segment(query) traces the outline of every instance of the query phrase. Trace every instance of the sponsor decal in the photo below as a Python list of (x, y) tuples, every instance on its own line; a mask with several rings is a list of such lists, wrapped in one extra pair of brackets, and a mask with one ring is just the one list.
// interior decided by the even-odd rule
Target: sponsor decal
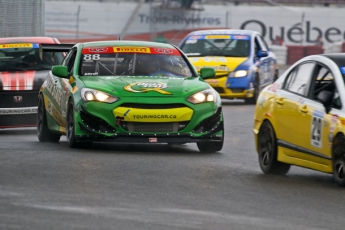
[(92, 47), (94, 48), (89, 48), (89, 52), (105, 52), (109, 49), (106, 47)]
[(165, 83), (144, 82), (137, 82), (126, 86), (124, 88), (126, 91), (136, 93), (143, 93), (151, 91), (154, 91), (163, 94), (168, 95), (172, 94), (162, 89), (168, 88), (167, 84)]
[(54, 100), (59, 105), (57, 106), (61, 106), (61, 103), (63, 98), (63, 94), (62, 90), (58, 87), (56, 82), (54, 81), (52, 77), (48, 77), (47, 84), (46, 90), (47, 88), (47, 90), (51, 95)]
[(333, 134), (335, 130), (336, 124), (338, 120), (339, 116), (338, 118), (338, 115), (332, 115), (329, 130), (329, 143), (330, 141), (329, 145), (331, 145), (333, 140)]
[(72, 90), (73, 95), (78, 89), (76, 85), (76, 84), (75, 80), (73, 76), (70, 76), (69, 81), (70, 86), (71, 84)]
[(183, 121), (188, 121), (192, 118), (193, 110), (187, 107), (170, 109), (141, 109), (122, 107), (118, 107), (113, 110), (114, 117), (115, 117), (118, 124), (122, 121), (145, 122), (162, 122)]
[(207, 35), (206, 34), (205, 39), (230, 39), (230, 36), (228, 35)]
[(305, 99), (301, 97), (301, 99), (300, 97), (298, 101), (300, 104), (304, 104), (305, 103)]
[(132, 115), (134, 119), (140, 120), (141, 119), (176, 119), (177, 117), (177, 115), (173, 114), (167, 115), (169, 114), (146, 114), (148, 115), (142, 114), (138, 115), (134, 114), (135, 115)]
[(154, 50), (158, 53), (168, 54), (172, 54), (173, 52), (173, 50), (172, 49), (160, 48), (154, 48)]
[(144, 47), (113, 47), (114, 51), (114, 52), (123, 53), (151, 53), (150, 48)]
[(273, 84), (269, 86), (268, 90), (272, 91), (273, 92), (277, 92), (278, 88), (279, 88), (279, 84), (277, 83), (273, 83)]
[(226, 66), (194, 66), (199, 72), (200, 70), (200, 69), (205, 67), (208, 68), (212, 68), (216, 71), (224, 71), (229, 72), (230, 70), (230, 68)]
[(194, 62), (200, 61), (211, 62), (221, 62), (226, 63), (226, 61), (227, 63), (226, 58), (222, 57), (198, 57), (194, 58), (194, 57), (189, 59), (191, 60), (189, 61)]
[(0, 49), (16, 48), (39, 48), (39, 44), (23, 43), (19, 43), (21, 44), (0, 44)]
[(157, 138), (149, 138), (149, 142), (151, 143), (155, 143), (159, 141), (158, 140)]
[(234, 35), (233, 34), (232, 39), (237, 40), (249, 40), (250, 37), (245, 35)]
[(4, 109), (0, 109), (0, 115), (8, 115), (25, 114), (33, 114), (37, 113), (37, 107), (29, 107), (25, 108), (16, 108), (6, 109), (8, 108)]
[(196, 39), (200, 39), (204, 37), (202, 36), (191, 36), (186, 39), (190, 40), (189, 39), (193, 40)]

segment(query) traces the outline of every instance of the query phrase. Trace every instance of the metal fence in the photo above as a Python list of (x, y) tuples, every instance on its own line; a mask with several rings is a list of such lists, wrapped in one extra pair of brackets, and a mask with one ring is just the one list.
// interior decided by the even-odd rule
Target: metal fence
[(7, 37), (30, 36), (44, 36), (44, 0), (0, 0), (0, 13), (1, 17), (0, 24), (0, 31), (1, 37)]

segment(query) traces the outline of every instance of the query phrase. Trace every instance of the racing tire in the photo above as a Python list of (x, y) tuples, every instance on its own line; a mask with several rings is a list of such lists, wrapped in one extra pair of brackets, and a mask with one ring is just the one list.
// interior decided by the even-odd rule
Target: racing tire
[(71, 102), (69, 104), (67, 116), (66, 127), (66, 137), (68, 145), (71, 148), (89, 148), (92, 146), (92, 142), (90, 141), (82, 142), (78, 142), (75, 136), (75, 122), (73, 105)]
[(260, 167), (262, 171), (266, 174), (284, 175), (288, 172), (290, 168), (290, 164), (283, 163), (277, 160), (277, 141), (275, 133), (273, 127), (269, 121), (265, 121), (262, 125), (258, 137), (258, 158)]
[(68, 108), (67, 118), (66, 125), (66, 137), (68, 145), (71, 148), (76, 148), (80, 146), (76, 139), (75, 134), (75, 127), (74, 110), (73, 105), (70, 101)]
[(344, 134), (340, 134), (334, 139), (332, 151), (333, 157), (333, 165), (332, 163), (333, 169), (333, 174), (335, 182), (340, 186), (345, 186), (345, 138)]
[(40, 142), (59, 142), (61, 135), (59, 134), (53, 133), (49, 130), (47, 122), (46, 112), (44, 104), (44, 98), (42, 94), (39, 94), (38, 99), (38, 103), (37, 122), (37, 136)]
[(259, 76), (257, 73), (256, 76), (254, 80), (254, 86), (253, 86), (254, 88), (253, 97), (249, 98), (245, 98), (245, 103), (248, 104), (256, 104), (256, 102), (258, 98), (260, 91), (259, 80)]

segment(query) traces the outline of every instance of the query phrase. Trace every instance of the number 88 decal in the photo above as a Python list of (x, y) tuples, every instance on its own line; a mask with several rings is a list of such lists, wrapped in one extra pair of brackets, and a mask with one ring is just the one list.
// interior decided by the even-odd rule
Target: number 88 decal
[(85, 54), (83, 58), (85, 60), (99, 60), (100, 58), (100, 54)]

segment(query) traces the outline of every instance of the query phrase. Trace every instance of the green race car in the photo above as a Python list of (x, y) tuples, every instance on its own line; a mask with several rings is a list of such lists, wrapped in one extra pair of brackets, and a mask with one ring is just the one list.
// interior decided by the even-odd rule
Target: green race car
[(197, 143), (198, 149), (202, 152), (214, 152), (222, 150), (224, 138), (224, 127), (220, 95), (202, 79), (214, 77), (215, 73), (214, 68), (202, 68), (199, 75), (182, 51), (174, 45), (153, 42), (125, 41), (101, 41), (75, 44), (67, 53), (61, 65), (53, 66), (41, 88), (38, 97), (37, 136), (41, 142), (47, 141), (58, 142), (61, 135), (66, 135), (69, 147), (84, 147), (96, 142), (166, 143)]

